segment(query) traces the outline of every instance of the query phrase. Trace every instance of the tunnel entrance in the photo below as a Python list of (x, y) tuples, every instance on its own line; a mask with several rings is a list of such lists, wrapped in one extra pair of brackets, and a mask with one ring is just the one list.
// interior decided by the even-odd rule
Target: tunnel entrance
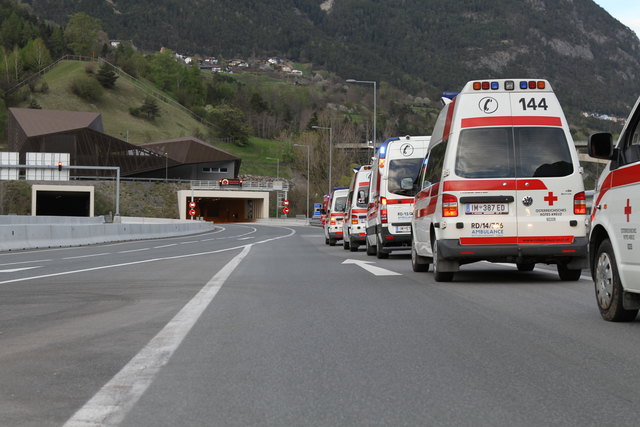
[(201, 190), (192, 192), (184, 191), (179, 191), (181, 218), (186, 219), (191, 218), (190, 211), (191, 209), (190, 204), (193, 199), (195, 206), (193, 208), (194, 214), (194, 218), (200, 218), (217, 223), (249, 222), (268, 217), (268, 193), (264, 192), (234, 191), (214, 191)]
[(68, 185), (62, 186), (32, 185), (32, 214), (38, 216), (63, 216), (92, 217), (94, 213), (93, 211), (94, 195), (94, 187), (90, 186), (74, 186)]

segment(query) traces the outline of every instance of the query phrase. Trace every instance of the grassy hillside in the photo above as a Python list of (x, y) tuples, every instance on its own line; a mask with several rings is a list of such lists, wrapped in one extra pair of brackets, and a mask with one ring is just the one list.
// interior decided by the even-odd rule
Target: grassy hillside
[[(96, 112), (101, 114), (105, 133), (133, 144), (138, 144), (187, 136), (198, 136), (205, 140), (209, 132), (207, 127), (195, 119), (185, 111), (168, 103), (158, 102), (162, 114), (153, 121), (135, 117), (129, 114), (129, 107), (139, 107), (153, 88), (151, 84), (141, 87), (139, 82), (134, 82), (126, 76), (119, 76), (114, 89), (105, 91), (100, 101), (93, 103), (86, 101), (72, 93), (70, 87), (73, 80), (87, 74), (87, 66), (97, 70), (98, 64), (68, 60), (61, 62), (41, 78), (35, 87), (39, 88), (44, 81), (50, 89), (45, 93), (36, 92), (17, 106), (25, 109), (33, 99), (44, 109)], [(234, 154), (242, 159), (241, 173), (246, 174), (276, 176), (276, 162), (265, 157), (281, 158), (280, 176), (290, 177), (290, 169), (282, 164), (284, 155), (289, 149), (288, 145), (274, 141), (256, 138), (250, 138), (249, 146), (241, 147), (228, 143), (215, 143), (216, 147)]]

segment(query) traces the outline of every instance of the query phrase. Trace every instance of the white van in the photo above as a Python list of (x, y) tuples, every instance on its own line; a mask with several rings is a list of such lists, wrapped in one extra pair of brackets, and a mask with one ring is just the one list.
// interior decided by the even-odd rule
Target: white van
[(638, 99), (615, 146), (611, 134), (605, 133), (591, 135), (589, 139), (589, 153), (592, 157), (611, 160), (597, 182), (591, 215), (590, 249), (591, 269), (595, 285), (596, 300), (601, 314), (605, 320), (616, 321), (629, 321), (634, 320), (640, 307), (640, 140), (640, 99)]
[(415, 189), (415, 182), (421, 167), (430, 140), (430, 136), (407, 136), (388, 139), (380, 146), (372, 163), (372, 171), (370, 181), (370, 195), (367, 216), (366, 239), (366, 255), (375, 255), (379, 258), (388, 258), (390, 252), (398, 250), (409, 250), (411, 246), (411, 226)]
[(366, 232), (366, 220), (369, 197), (369, 184), (371, 173), (371, 165), (363, 165), (356, 169), (349, 187), (349, 191), (347, 199), (347, 207), (345, 213), (345, 219), (343, 223), (343, 249), (356, 252), (359, 246), (365, 244)]
[(348, 189), (344, 188), (336, 188), (332, 193), (328, 212), (326, 212), (326, 217), (324, 227), (325, 243), (331, 246), (335, 246), (337, 242), (343, 238), (343, 233), (342, 228), (345, 212)]
[(427, 271), (429, 263), (433, 264), (435, 281), (451, 281), (460, 265), (482, 260), (515, 263), (519, 271), (531, 271), (536, 263), (556, 264), (561, 280), (577, 280), (587, 265), (587, 229), (586, 200), (578, 157), (563, 111), (549, 83), (544, 80), (503, 79), (468, 82), (460, 93), (447, 103), (436, 121), (428, 153), (419, 177), (413, 220), (412, 264), (414, 271)]

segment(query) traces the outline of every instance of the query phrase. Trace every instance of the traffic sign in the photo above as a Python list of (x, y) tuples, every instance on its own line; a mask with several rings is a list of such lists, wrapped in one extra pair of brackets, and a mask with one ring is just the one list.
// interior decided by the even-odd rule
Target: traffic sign
[(287, 207), (288, 207), (290, 203), (288, 199), (287, 201), (286, 199), (282, 201), (282, 206)]
[(285, 206), (285, 207), (282, 208), (282, 212), (283, 214), (287, 214), (291, 211), (290, 210), (289, 208)]
[(194, 216), (196, 215), (196, 210), (194, 209), (190, 209), (189, 211), (189, 215), (193, 217)]
[(196, 207), (196, 203), (193, 201), (192, 200), (189, 204), (189, 208), (192, 209), (194, 209)]

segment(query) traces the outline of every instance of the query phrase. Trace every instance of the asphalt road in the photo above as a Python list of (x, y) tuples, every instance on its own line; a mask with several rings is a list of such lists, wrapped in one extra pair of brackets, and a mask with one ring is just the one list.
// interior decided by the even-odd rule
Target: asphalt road
[[(627, 324), (606, 323), (599, 318), (589, 277), (573, 282), (560, 282), (554, 268), (540, 267), (531, 272), (518, 272), (515, 266), (480, 263), (464, 266), (453, 283), (434, 283), (431, 273), (413, 273), (408, 254), (392, 255), (387, 261), (325, 245), (320, 228), (227, 224), (216, 232), (188, 237), (73, 248), (0, 254), (0, 426), (116, 425), (131, 426), (249, 426), (453, 425), (457, 426), (638, 425), (640, 414), (640, 320)], [(367, 271), (360, 262), (386, 270)]]

